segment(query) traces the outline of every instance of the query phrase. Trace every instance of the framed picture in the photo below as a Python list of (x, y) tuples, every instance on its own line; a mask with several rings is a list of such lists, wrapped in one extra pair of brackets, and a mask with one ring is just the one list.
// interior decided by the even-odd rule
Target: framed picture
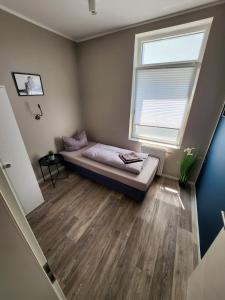
[(18, 95), (21, 96), (43, 96), (44, 94), (41, 78), (41, 76), (37, 74), (24, 73), (12, 72), (12, 76), (14, 80)]

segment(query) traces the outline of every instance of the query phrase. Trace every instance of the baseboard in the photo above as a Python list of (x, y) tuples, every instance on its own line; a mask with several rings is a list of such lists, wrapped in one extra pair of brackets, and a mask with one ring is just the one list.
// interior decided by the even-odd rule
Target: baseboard
[[(44, 181), (44, 180), (42, 177), (37, 180), (39, 184), (43, 183)], [(58, 168), (60, 173), (61, 172), (65, 169), (65, 168), (66, 167), (62, 166)], [(50, 179), (50, 174), (46, 174), (45, 177), (45, 179)], [(52, 173), (53, 176), (57, 174), (57, 170), (54, 170)]]
[[(170, 175), (163, 173), (162, 176), (163, 177), (174, 180), (178, 181), (180, 179), (178, 177)], [(188, 184), (193, 185), (195, 185), (195, 182), (193, 181), (188, 181)]]
[(178, 181), (180, 179), (178, 177), (170, 175), (163, 173), (161, 176), (166, 178)]
[(199, 228), (198, 218), (197, 205), (196, 189), (194, 183), (193, 186), (192, 185), (194, 196), (193, 194), (194, 200), (194, 205), (196, 223), (196, 232), (197, 230), (196, 234), (197, 240), (198, 256), (198, 262), (200, 262), (201, 261), (200, 246)]

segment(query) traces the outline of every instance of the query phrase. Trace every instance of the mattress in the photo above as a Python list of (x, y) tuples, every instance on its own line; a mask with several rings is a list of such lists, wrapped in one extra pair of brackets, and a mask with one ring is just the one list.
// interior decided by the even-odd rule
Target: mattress
[(109, 165), (115, 168), (124, 170), (135, 174), (139, 174), (142, 170), (146, 160), (148, 158), (148, 154), (144, 153), (140, 153), (140, 152), (137, 154), (139, 159), (141, 159), (140, 161), (127, 164), (125, 164), (121, 158), (118, 155), (131, 153), (131, 151), (129, 150), (111, 146), (98, 143), (83, 152), (82, 155), (88, 158), (93, 160), (104, 164)]
[(146, 191), (153, 180), (158, 168), (159, 162), (159, 158), (149, 156), (146, 160), (144, 167), (140, 174), (136, 175), (116, 168), (90, 159), (83, 156), (82, 153), (93, 146), (97, 144), (93, 142), (89, 142), (88, 146), (76, 151), (71, 152), (61, 151), (60, 154), (62, 154), (65, 160), (66, 161), (71, 163), (82, 167), (92, 171), (96, 173), (110, 178), (120, 182), (124, 184), (142, 191)]

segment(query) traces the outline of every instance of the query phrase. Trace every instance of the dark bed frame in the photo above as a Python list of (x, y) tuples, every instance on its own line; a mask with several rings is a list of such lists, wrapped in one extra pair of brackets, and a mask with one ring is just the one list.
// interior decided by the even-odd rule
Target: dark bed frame
[(102, 175), (77, 165), (66, 161), (64, 161), (64, 164), (67, 169), (74, 171), (85, 177), (86, 177), (92, 180), (105, 186), (115, 190), (123, 193), (129, 197), (136, 200), (141, 201), (143, 201), (145, 197), (147, 191), (142, 191), (135, 188), (129, 186), (118, 181)]

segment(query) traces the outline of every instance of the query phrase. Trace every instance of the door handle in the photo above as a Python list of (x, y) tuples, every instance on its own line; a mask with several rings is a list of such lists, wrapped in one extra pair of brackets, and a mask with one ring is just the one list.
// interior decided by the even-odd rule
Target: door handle
[(225, 212), (223, 211), (221, 211), (222, 219), (224, 228), (225, 230)]
[(11, 164), (10, 163), (6, 163), (8, 164), (3, 165), (3, 169), (6, 169), (11, 168)]

